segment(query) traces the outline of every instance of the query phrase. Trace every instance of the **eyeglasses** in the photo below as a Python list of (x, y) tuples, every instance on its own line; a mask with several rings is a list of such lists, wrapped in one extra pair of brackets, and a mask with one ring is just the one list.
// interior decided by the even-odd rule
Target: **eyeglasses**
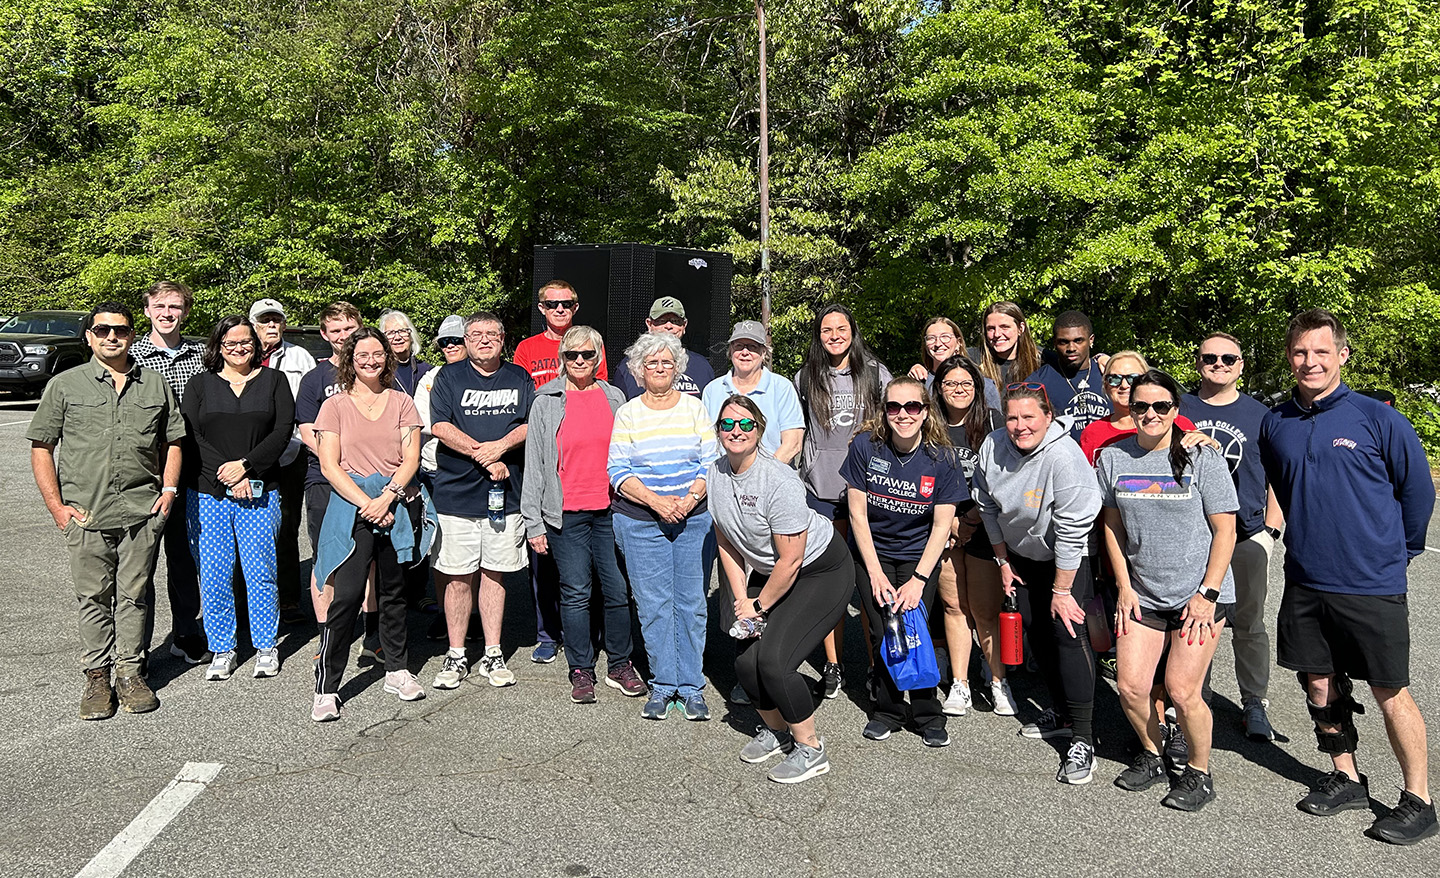
[(947, 380), (941, 382), (942, 389), (951, 391), (960, 390), (969, 390), (973, 391), (975, 385), (973, 381), (951, 381)]
[(464, 342), (463, 337), (451, 336), (437, 338), (437, 344), (440, 348), (444, 348), (458, 346), (462, 346)]
[(240, 341), (229, 341), (221, 342), (220, 346), (224, 351), (231, 352), (242, 350), (253, 349), (254, 345), (253, 341), (247, 340)]
[(757, 427), (757, 421), (750, 418), (739, 419), (731, 418), (721, 418), (718, 423), (720, 430), (728, 432), (734, 429), (738, 426), (743, 433), (750, 433)]
[(131, 337), (133, 333), (133, 327), (126, 325), (93, 324), (88, 331), (98, 338), (106, 338), (113, 334), (116, 338), (123, 339)]
[(919, 415), (926, 410), (928, 406), (922, 402), (912, 400), (902, 404), (896, 401), (887, 401), (885, 404), (885, 411), (888, 416), (894, 416), (898, 415), (903, 411), (907, 414), (913, 416)]
[(1105, 384), (1112, 388), (1118, 388), (1123, 385), (1132, 385), (1142, 375), (1138, 373), (1129, 373), (1125, 374), (1113, 374), (1105, 377)]
[(578, 304), (576, 300), (570, 299), (568, 300), (548, 300), (539, 302), (539, 306), (544, 310), (555, 310), (559, 309), (570, 310), (574, 310)]
[(383, 334), (388, 337), (403, 337), (408, 336), (411, 334), (409, 329), (401, 328), (386, 330)]
[(579, 359), (583, 359), (587, 361), (595, 359), (597, 355), (596, 351), (591, 348), (586, 350), (568, 350), (561, 353), (567, 362), (574, 362)]
[(1233, 366), (1243, 358), (1239, 355), (1229, 354), (1218, 355), (1213, 353), (1200, 354), (1200, 359), (1203, 365), (1212, 366), (1216, 365), (1217, 361), (1222, 363), (1226, 366)]
[(956, 341), (956, 336), (949, 334), (944, 334), (940, 335), (926, 335), (923, 340), (926, 345), (943, 344), (948, 344)]
[(383, 353), (377, 353), (375, 354), (355, 354), (353, 357), (355, 363), (373, 363), (382, 364), (386, 362), (386, 355)]
[(477, 331), (475, 332), (468, 332), (465, 337), (469, 340), (476, 341), (490, 341), (503, 339), (503, 332), (489, 331)]
[(672, 361), (647, 361), (643, 363), (645, 370), (652, 371), (666, 371), (673, 370), (677, 365)]
[(1163, 400), (1154, 402), (1134, 401), (1130, 403), (1131, 413), (1135, 415), (1143, 415), (1152, 410), (1159, 416), (1165, 416), (1178, 407), (1176, 402)]

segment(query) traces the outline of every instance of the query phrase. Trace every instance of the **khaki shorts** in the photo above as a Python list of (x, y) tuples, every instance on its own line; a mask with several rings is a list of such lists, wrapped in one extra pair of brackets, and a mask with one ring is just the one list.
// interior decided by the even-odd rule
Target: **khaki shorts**
[(503, 573), (525, 569), (528, 565), (528, 558), (525, 548), (523, 517), (517, 513), (506, 516), (503, 527), (491, 523), (487, 517), (476, 518), (438, 514), (438, 532), (434, 540), (432, 568), (436, 571), (451, 575), (468, 575), (480, 569)]

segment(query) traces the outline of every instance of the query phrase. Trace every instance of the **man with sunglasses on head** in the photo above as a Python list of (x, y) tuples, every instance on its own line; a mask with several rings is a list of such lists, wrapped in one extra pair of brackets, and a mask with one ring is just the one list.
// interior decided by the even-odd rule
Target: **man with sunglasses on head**
[[(684, 306), (677, 297), (665, 296), (655, 300), (646, 321), (647, 332), (665, 332), (683, 340), (688, 323)], [(707, 384), (714, 379), (714, 371), (708, 359), (703, 354), (687, 349), (688, 357), (686, 371), (676, 376), (675, 385), (680, 392), (699, 398)], [(627, 358), (623, 358), (617, 365), (616, 374), (612, 383), (624, 393), (627, 399), (634, 399), (643, 393), (644, 389), (631, 374), (627, 366)]]
[(45, 505), (65, 538), (78, 605), (85, 683), (80, 706), (81, 719), (98, 720), (113, 716), (118, 702), (127, 713), (154, 711), (160, 703), (145, 681), (150, 636), (153, 595), (151, 580), (159, 542), (178, 490), (185, 428), (177, 396), (159, 373), (143, 368), (130, 354), (134, 332), (131, 311), (121, 303), (98, 304), (84, 321), (84, 333), (94, 355), (88, 364), (64, 372), (49, 382), (28, 429), (33, 475)]
[(1196, 366), (1202, 380), (1197, 391), (1181, 397), (1180, 410), (1201, 431), (1219, 443), (1221, 453), (1229, 465), (1239, 500), (1236, 542), (1230, 565), (1235, 585), (1235, 601), (1229, 624), (1234, 637), (1235, 672), (1241, 696), (1245, 732), (1251, 739), (1270, 741), (1275, 737), (1266, 712), (1269, 675), (1272, 662), (1265, 612), (1269, 558), (1284, 519), (1268, 486), (1257, 442), (1268, 408), (1237, 389), (1245, 365), (1238, 338), (1225, 332), (1213, 332), (1204, 338), (1197, 352)]
[(1111, 405), (1104, 391), (1104, 364), (1092, 356), (1094, 333), (1091, 319), (1081, 311), (1069, 310), (1057, 316), (1051, 333), (1055, 357), (1030, 375), (1027, 380), (1044, 386), (1058, 416), (1070, 420), (1070, 437), (1078, 442), (1086, 426), (1110, 415)]

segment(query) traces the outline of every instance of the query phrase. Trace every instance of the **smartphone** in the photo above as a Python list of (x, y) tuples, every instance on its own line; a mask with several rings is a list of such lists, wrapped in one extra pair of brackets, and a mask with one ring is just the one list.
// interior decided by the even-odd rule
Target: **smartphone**
[[(251, 499), (260, 499), (264, 494), (264, 484), (263, 480), (255, 479), (248, 479), (251, 495)], [(233, 488), (227, 488), (226, 492), (227, 496), (234, 496)]]

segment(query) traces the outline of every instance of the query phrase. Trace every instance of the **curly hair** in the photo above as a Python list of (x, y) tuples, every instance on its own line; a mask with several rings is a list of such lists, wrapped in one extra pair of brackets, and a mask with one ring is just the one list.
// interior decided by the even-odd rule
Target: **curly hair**
[(336, 372), (336, 380), (347, 393), (353, 389), (357, 378), (354, 366), (354, 352), (359, 342), (366, 339), (373, 339), (380, 343), (385, 358), (385, 363), (380, 375), (380, 384), (382, 388), (392, 387), (396, 364), (396, 360), (385, 336), (376, 328), (363, 325), (347, 339), (342, 348)]
[[(943, 449), (953, 448), (947, 426), (940, 416), (937, 404), (921, 382), (907, 375), (894, 378), (887, 384), (882, 395), (882, 400), (888, 402), (890, 390), (897, 388), (909, 386), (917, 389), (926, 408), (925, 418), (922, 424), (921, 444), (932, 459), (938, 459)], [(883, 402), (880, 410), (862, 426), (860, 432), (868, 432), (875, 444), (890, 444), (893, 438)]]

